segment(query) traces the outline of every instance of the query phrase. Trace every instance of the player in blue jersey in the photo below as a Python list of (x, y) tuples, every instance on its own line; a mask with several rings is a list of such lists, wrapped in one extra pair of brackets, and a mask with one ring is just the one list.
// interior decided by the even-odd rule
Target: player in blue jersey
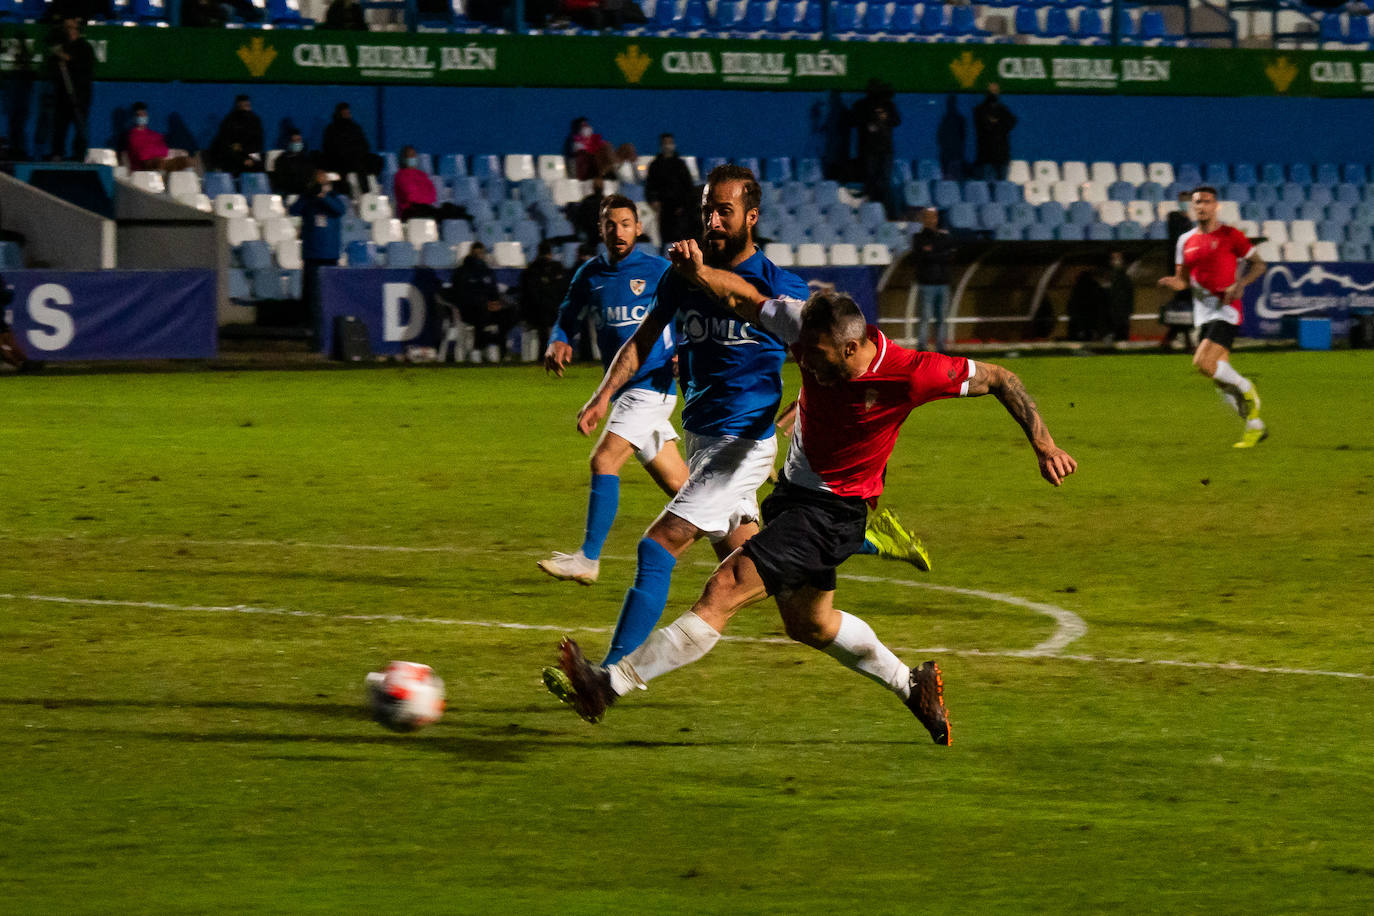
[[(685, 398), (682, 420), (689, 472), (687, 480), (638, 543), (635, 583), (627, 592), (606, 661), (612, 664), (639, 645), (653, 630), (665, 606), (672, 572), (680, 555), (702, 536), (710, 539), (722, 559), (758, 531), (756, 491), (772, 470), (776, 449), (773, 421), (783, 391), (780, 372), (786, 353), (782, 340), (740, 319), (703, 290), (670, 271), (660, 281), (655, 304), (638, 329), (616, 355), (597, 390), (579, 414), (578, 431), (590, 436), (607, 414), (615, 393), (642, 370), (664, 332), (677, 328), (679, 374)], [(752, 232), (759, 216), (760, 188), (750, 169), (725, 164), (710, 172), (703, 194), (703, 250), (707, 263), (734, 271), (771, 295), (805, 299), (809, 291), (803, 280), (768, 261), (754, 243)], [(557, 668), (544, 669), (550, 691), (565, 697), (568, 688)]]
[[(672, 497), (688, 478), (688, 470), (674, 442), (678, 437), (670, 421), (677, 402), (672, 362), (675, 346), (671, 328), (663, 328), (634, 372), (610, 393), (610, 416), (591, 456), (591, 482), (583, 546), (574, 554), (557, 553), (538, 562), (539, 568), (554, 577), (589, 585), (598, 579), (600, 554), (617, 512), (621, 467), (634, 454), (655, 482)], [(592, 317), (605, 367), (609, 369), (614, 356), (639, 327), (650, 308), (669, 261), (636, 249), (636, 240), (643, 231), (635, 203), (622, 195), (609, 195), (602, 201), (599, 227), (606, 252), (585, 262), (574, 275), (553, 329), (545, 357), (545, 368), (559, 376), (575, 355), (570, 340)]]

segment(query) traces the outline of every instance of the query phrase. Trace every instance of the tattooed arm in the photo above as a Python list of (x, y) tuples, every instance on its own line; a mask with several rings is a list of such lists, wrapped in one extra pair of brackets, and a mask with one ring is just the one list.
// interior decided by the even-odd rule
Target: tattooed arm
[(990, 394), (995, 396), (1022, 428), (1036, 453), (1042, 476), (1056, 487), (1077, 468), (1076, 461), (1066, 452), (1056, 446), (1031, 397), (1018, 377), (1001, 366), (980, 362), (974, 365), (973, 377), (969, 380), (967, 393), (969, 397)]

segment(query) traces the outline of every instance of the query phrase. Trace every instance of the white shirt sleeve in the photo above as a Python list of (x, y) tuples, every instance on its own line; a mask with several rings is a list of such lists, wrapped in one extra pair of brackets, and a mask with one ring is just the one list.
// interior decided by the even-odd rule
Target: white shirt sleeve
[(760, 306), (759, 322), (760, 326), (785, 344), (790, 345), (799, 340), (803, 302), (799, 300), (787, 298), (769, 299)]
[(967, 377), (962, 384), (959, 395), (961, 397), (966, 397), (968, 394), (970, 383), (976, 375), (977, 365), (975, 361), (968, 359), (968, 373)]

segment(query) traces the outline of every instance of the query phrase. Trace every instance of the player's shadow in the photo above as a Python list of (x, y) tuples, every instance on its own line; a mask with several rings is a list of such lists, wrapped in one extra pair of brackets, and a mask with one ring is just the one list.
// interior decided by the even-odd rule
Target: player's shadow
[(359, 718), (361, 703), (329, 703), (223, 700), (178, 701), (174, 699), (150, 700), (119, 698), (26, 698), (0, 697), (0, 706), (29, 706), (52, 710), (68, 708), (122, 708), (257, 711), (301, 713), (344, 718)]

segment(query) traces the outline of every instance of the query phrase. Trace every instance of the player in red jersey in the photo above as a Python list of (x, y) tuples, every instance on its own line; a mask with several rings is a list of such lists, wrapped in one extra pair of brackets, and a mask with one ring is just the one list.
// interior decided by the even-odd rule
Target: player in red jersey
[[(1228, 358), (1242, 317), (1241, 294), (1245, 286), (1264, 275), (1266, 265), (1244, 234), (1217, 219), (1217, 190), (1210, 186), (1200, 186), (1191, 194), (1196, 227), (1179, 237), (1175, 254), (1176, 272), (1160, 279), (1159, 284), (1177, 292), (1193, 290), (1194, 325), (1198, 328), (1199, 343), (1192, 364), (1204, 375), (1212, 379), (1222, 395), (1246, 423), (1244, 434), (1235, 444), (1235, 448), (1250, 448), (1267, 438), (1268, 430), (1259, 415), (1260, 399), (1252, 382), (1234, 370)], [(1245, 273), (1238, 276), (1238, 266), (1241, 261), (1248, 263)]]
[(1036, 454), (1042, 476), (1055, 487), (1076, 470), (1075, 459), (1057, 447), (1019, 378), (1000, 366), (899, 347), (866, 322), (851, 298), (831, 291), (815, 292), (807, 301), (766, 299), (738, 275), (705, 266), (695, 241), (677, 242), (670, 251), (675, 270), (708, 290), (746, 320), (792, 346), (803, 377), (798, 422), (782, 477), (762, 506), (765, 527), (720, 564), (695, 606), (612, 667), (587, 664), (575, 642), (566, 638), (560, 647), (560, 665), (574, 687), (573, 706), (588, 721), (598, 721), (610, 703), (653, 678), (701, 658), (713, 647), (735, 610), (766, 595), (774, 596), (789, 637), (820, 650), (897, 694), (940, 745), (951, 743), (940, 670), (933, 661), (908, 669), (862, 619), (833, 607), (837, 566), (861, 547), (868, 508), (882, 492), (885, 470), (903, 421), (915, 407), (936, 399), (994, 394), (1023, 428)]

